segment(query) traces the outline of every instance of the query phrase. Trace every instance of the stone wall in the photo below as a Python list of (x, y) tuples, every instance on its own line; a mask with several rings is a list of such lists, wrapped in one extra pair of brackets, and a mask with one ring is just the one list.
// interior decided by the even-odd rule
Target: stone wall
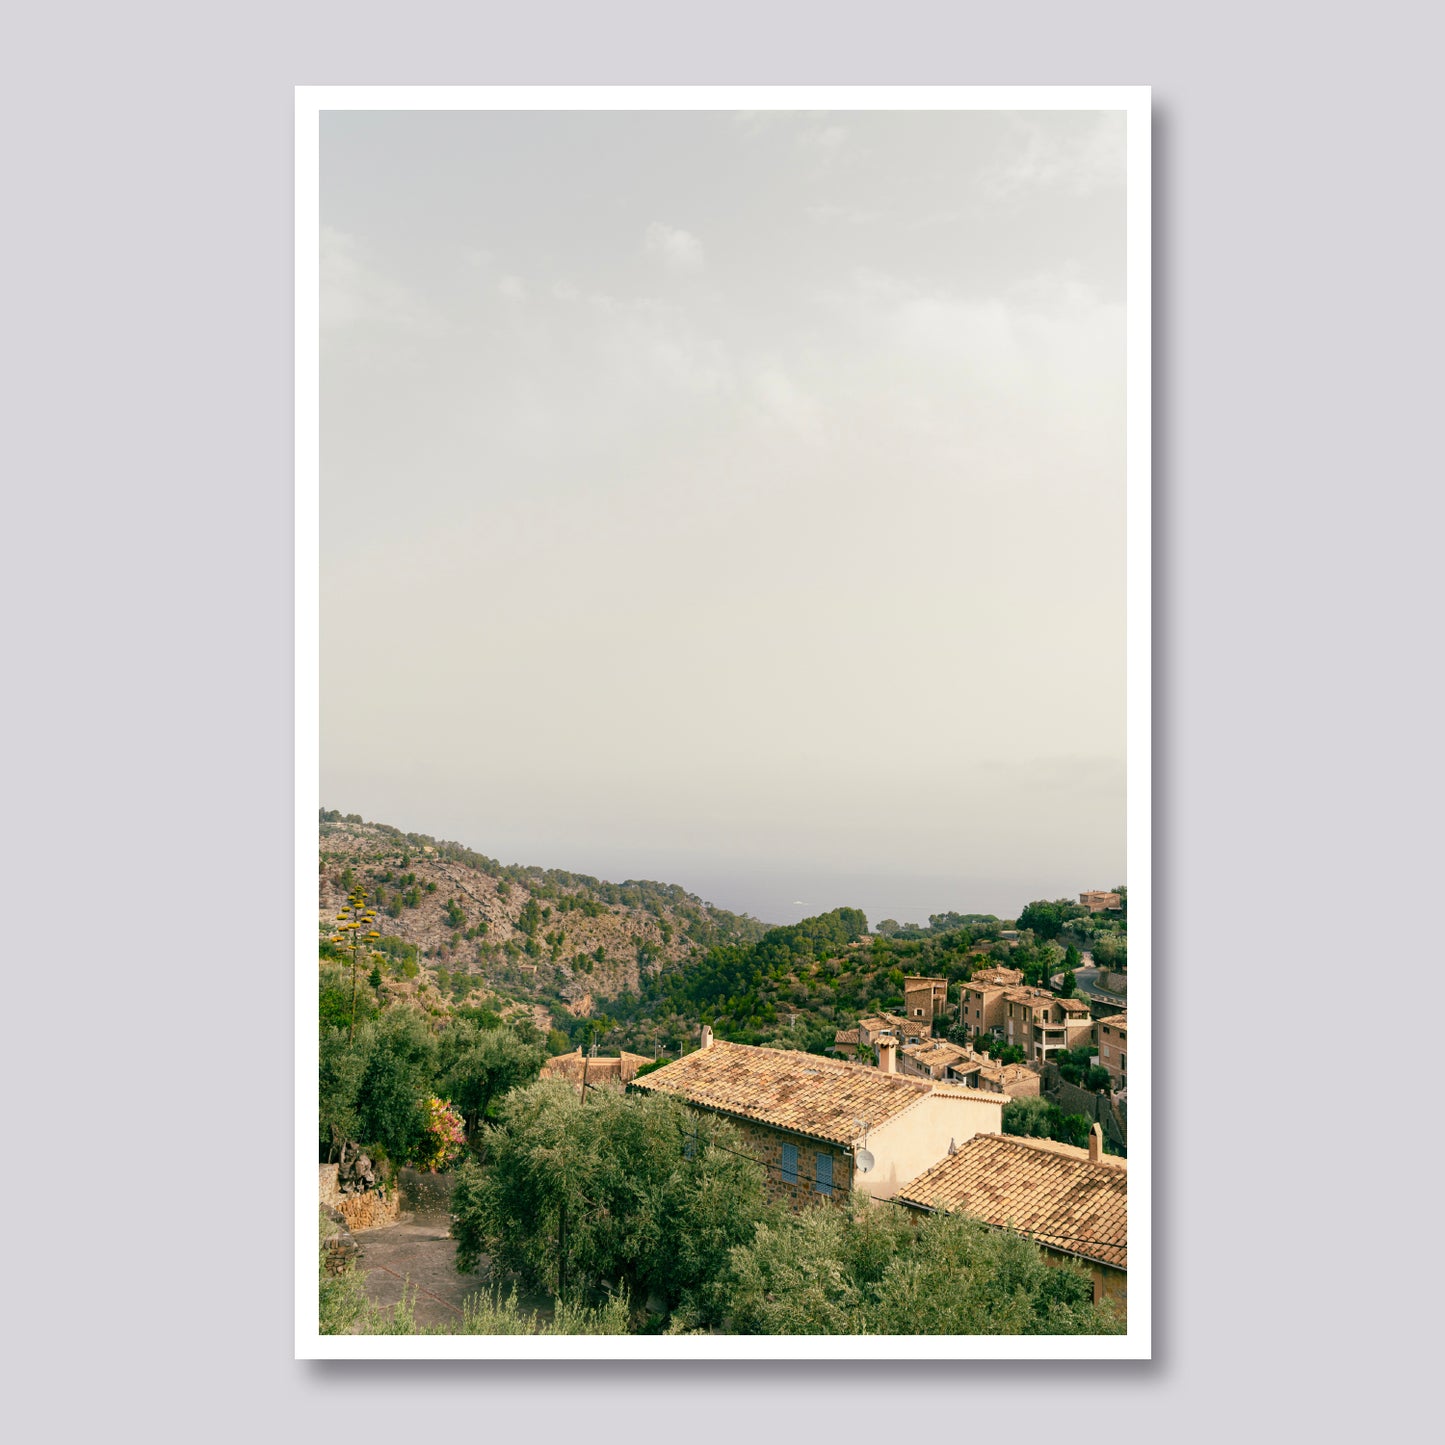
[[(753, 1123), (733, 1119), (729, 1120), (743, 1137), (747, 1146), (765, 1165), (768, 1191), (772, 1196), (784, 1198), (795, 1207), (817, 1202), (825, 1198), (816, 1188), (817, 1160), (820, 1154), (832, 1155), (832, 1198), (841, 1199), (852, 1189), (851, 1154), (843, 1149)], [(785, 1142), (797, 1146), (797, 1181), (791, 1183), (784, 1180), (782, 1172), (782, 1151)]]
[(319, 1203), (340, 1212), (349, 1230), (371, 1229), (398, 1222), (401, 1211), (401, 1197), (399, 1189), (393, 1185), (385, 1190), (384, 1196), (374, 1191), (359, 1195), (347, 1195), (340, 1192), (337, 1181), (338, 1168), (336, 1164), (318, 1165), (318, 1187)]
[(1070, 1083), (1061, 1077), (1056, 1065), (1046, 1066), (1044, 1083), (1047, 1097), (1066, 1113), (1082, 1113), (1101, 1124), (1107, 1141), (1122, 1153), (1127, 1151), (1127, 1118), (1125, 1105), (1104, 1095), (1092, 1092)]

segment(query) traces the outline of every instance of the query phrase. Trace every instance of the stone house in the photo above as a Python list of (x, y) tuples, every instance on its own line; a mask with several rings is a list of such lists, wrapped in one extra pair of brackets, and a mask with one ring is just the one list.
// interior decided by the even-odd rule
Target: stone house
[(898, 1062), (900, 1072), (906, 1076), (929, 1078), (935, 1080), (949, 1078), (956, 1082), (969, 1082), (952, 1074), (951, 1067), (971, 1059), (970, 1051), (948, 1041), (931, 1039), (903, 1046), (899, 1051)]
[(1004, 994), (1008, 988), (1022, 985), (1023, 971), (1010, 968), (996, 966), (976, 971), (972, 977), (962, 985), (959, 1020), (965, 1027), (967, 1038), (972, 1039), (982, 1034), (1002, 1035), (1004, 1019)]
[(1016, 987), (1005, 990), (1003, 997), (1003, 1041), (1022, 1048), (1027, 1061), (1043, 1065), (1054, 1053), (1091, 1044), (1093, 1037), (1093, 1020), (1087, 1003), (1083, 1000), (1057, 998), (1047, 989)]
[(702, 1048), (633, 1081), (632, 1090), (671, 1095), (691, 1107), (729, 1118), (767, 1169), (770, 1187), (796, 1205), (857, 1192), (879, 1199), (891, 1198), (901, 1186), (977, 1133), (1001, 1129), (1003, 1097), (897, 1073), (895, 1040), (884, 1036), (877, 1042), (884, 1061), (879, 1068), (790, 1051), (716, 1041), (705, 1027)]
[(909, 1023), (920, 1030), (926, 1024), (931, 1035), (933, 1020), (947, 1013), (948, 1006), (947, 999), (948, 987), (946, 979), (927, 977), (909, 976), (904, 979), (905, 1004), (904, 1013)]
[(565, 1078), (580, 1089), (585, 1081), (587, 1087), (609, 1087), (622, 1090), (633, 1079), (640, 1067), (654, 1061), (648, 1057), (623, 1051), (616, 1057), (585, 1057), (580, 1047), (571, 1052), (548, 1059), (541, 1068), (540, 1078)]
[(1118, 910), (1121, 906), (1121, 898), (1117, 892), (1100, 890), (1089, 890), (1079, 893), (1079, 902), (1093, 913), (1109, 910)]
[(895, 1014), (882, 1013), (861, 1019), (855, 1028), (835, 1031), (834, 1043), (828, 1051), (850, 1060), (857, 1059), (860, 1049), (875, 1049), (880, 1039), (891, 1039), (898, 1044), (915, 1044), (927, 1040), (931, 1034), (931, 1025), (912, 1021)]
[(1085, 1265), (1093, 1276), (1095, 1301), (1114, 1300), (1121, 1310), (1127, 1307), (1127, 1161), (1104, 1155), (1102, 1128), (1095, 1124), (1086, 1150), (1048, 1140), (991, 1134), (978, 1134), (898, 1192), (897, 1201), (920, 1211), (964, 1214), (997, 1228), (1028, 1235), (1052, 1258), (1073, 1260)]
[(1102, 1066), (1109, 1071), (1112, 1091), (1117, 1092), (1127, 1089), (1127, 1012), (1122, 1012), (1100, 1018), (1095, 1025), (1095, 1039), (1099, 1060)]

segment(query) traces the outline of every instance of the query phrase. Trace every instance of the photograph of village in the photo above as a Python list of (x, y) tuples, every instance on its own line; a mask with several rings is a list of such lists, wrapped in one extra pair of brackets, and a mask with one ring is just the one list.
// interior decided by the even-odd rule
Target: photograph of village
[(320, 808), (317, 825), (316, 1014), (297, 1026), (317, 1050), (315, 1298), (320, 1335), (1115, 1336), (1128, 1332), (1129, 981), (1125, 724), (1125, 122), (1109, 111), (472, 111), (323, 113), (320, 144)]

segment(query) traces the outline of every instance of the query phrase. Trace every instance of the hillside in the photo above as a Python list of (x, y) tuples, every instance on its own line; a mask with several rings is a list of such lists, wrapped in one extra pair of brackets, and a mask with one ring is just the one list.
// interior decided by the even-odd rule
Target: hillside
[(324, 810), (319, 823), (318, 926), (323, 959), (340, 956), (325, 943), (333, 920), (352, 887), (364, 886), (382, 935), (381, 1002), (412, 998), (433, 1013), (448, 1013), (458, 1006), (485, 1007), (501, 1014), (530, 1013), (542, 1029), (599, 1014), (618, 996), (638, 997), (650, 977), (663, 967), (676, 968), (718, 944), (746, 945), (764, 935), (766, 924), (714, 907), (677, 885), (637, 879), (618, 884), (560, 870), (503, 864), (465, 846)]
[(457, 1014), (532, 1024), (556, 1051), (596, 1040), (602, 1050), (676, 1054), (691, 1045), (703, 1020), (722, 1038), (820, 1052), (863, 1014), (902, 1008), (904, 975), (944, 977), (956, 999), (956, 985), (986, 965), (1002, 961), (1021, 969), (1028, 983), (1044, 983), (1067, 962), (1066, 948), (1108, 950), (1122, 967), (1127, 941), (1127, 911), (1098, 918), (1068, 899), (1030, 902), (1013, 921), (984, 914), (934, 914), (926, 927), (883, 920), (872, 934), (861, 911), (843, 908), (781, 928), (714, 907), (678, 885), (636, 879), (617, 884), (566, 871), (502, 864), (467, 847), (336, 812), (322, 812), (320, 823), (318, 921), (323, 978), (323, 1022), (340, 1023), (351, 1001), (350, 987), (336, 970), (343, 956), (326, 941), (348, 891), (361, 885), (376, 912), (381, 958), (369, 981), (364, 1011), (409, 1002), (437, 1019)]

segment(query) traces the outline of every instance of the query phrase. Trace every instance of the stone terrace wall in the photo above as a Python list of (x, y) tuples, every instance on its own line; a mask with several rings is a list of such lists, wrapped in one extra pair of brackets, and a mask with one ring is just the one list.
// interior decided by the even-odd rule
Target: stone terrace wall
[(401, 1194), (395, 1186), (387, 1189), (384, 1200), (374, 1192), (361, 1195), (343, 1195), (338, 1188), (338, 1165), (318, 1165), (318, 1186), (319, 1202), (341, 1213), (349, 1230), (370, 1229), (399, 1222), (401, 1210)]
[(1122, 1151), (1127, 1149), (1127, 1119), (1125, 1105), (1067, 1082), (1059, 1074), (1055, 1065), (1049, 1065), (1045, 1077), (1045, 1087), (1048, 1098), (1062, 1108), (1065, 1113), (1082, 1113), (1101, 1124), (1107, 1141)]

